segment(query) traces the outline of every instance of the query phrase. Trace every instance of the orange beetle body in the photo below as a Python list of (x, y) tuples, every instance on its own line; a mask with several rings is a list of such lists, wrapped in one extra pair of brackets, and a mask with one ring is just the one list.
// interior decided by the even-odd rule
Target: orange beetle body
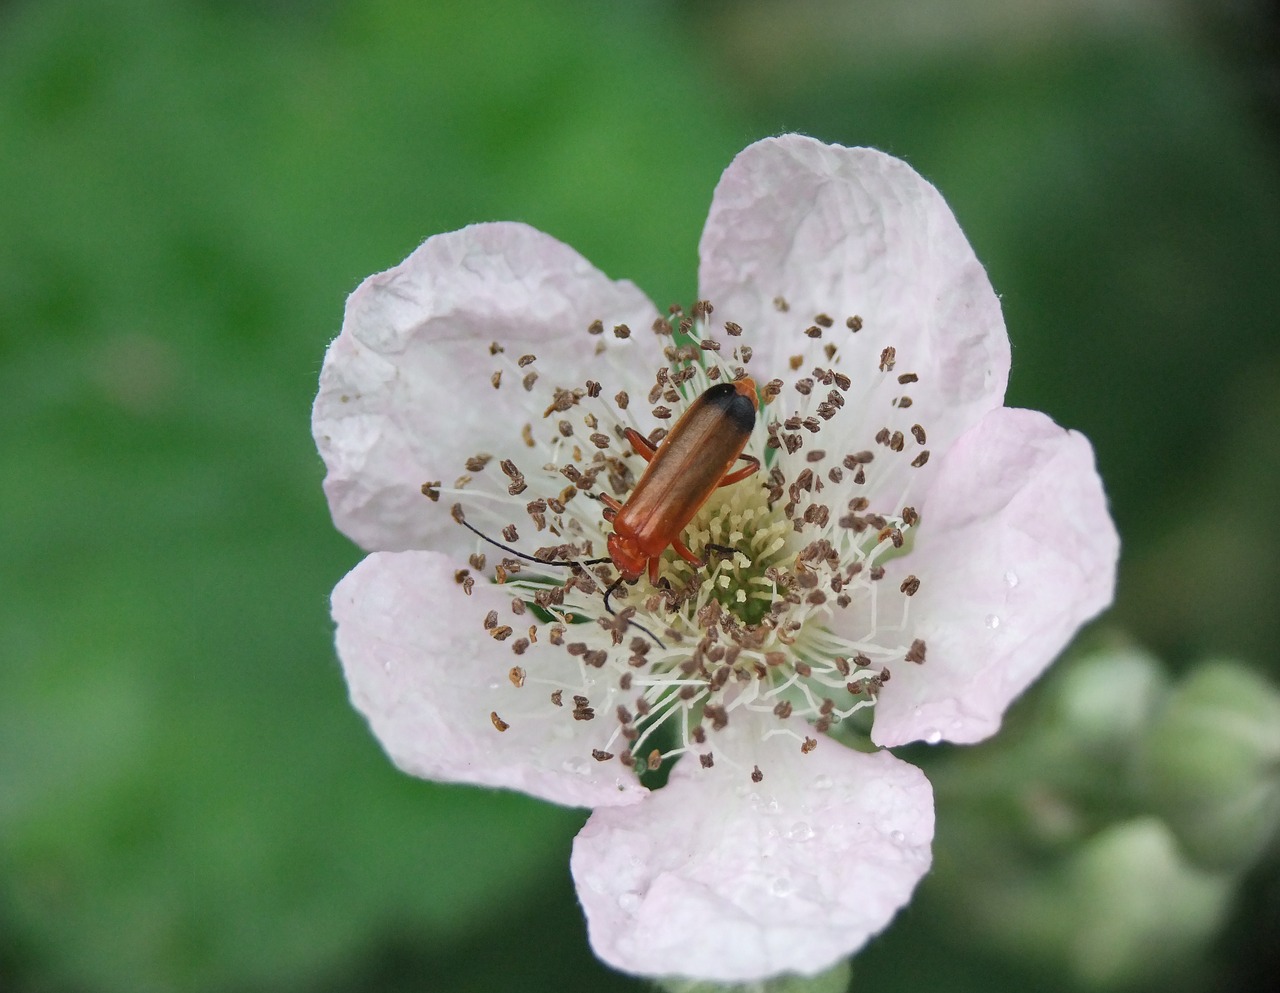
[[(624, 504), (605, 494), (600, 497), (608, 508), (604, 516), (614, 525), (607, 541), (609, 556), (625, 581), (635, 581), (647, 570), (651, 582), (657, 583), (660, 557), (668, 546), (697, 569), (707, 564), (684, 545), (679, 536), (716, 488), (740, 481), (761, 469), (759, 459), (742, 454), (752, 432), (758, 408), (756, 383), (748, 376), (733, 383), (720, 383), (709, 388), (691, 405), (657, 447), (632, 428), (625, 432), (634, 449), (649, 464)], [(748, 463), (745, 467), (730, 471), (739, 458)]]

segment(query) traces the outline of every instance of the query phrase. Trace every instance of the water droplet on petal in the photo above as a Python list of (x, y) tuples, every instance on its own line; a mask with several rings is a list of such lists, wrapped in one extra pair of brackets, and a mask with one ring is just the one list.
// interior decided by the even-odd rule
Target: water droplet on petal
[(940, 743), (943, 737), (941, 731), (935, 728), (929, 728), (924, 735), (924, 741), (929, 744), (932, 745)]
[(894, 842), (898, 844), (901, 844), (905, 842), (905, 834), (900, 830), (895, 830), (891, 832), (891, 837)]
[(830, 776), (824, 774), (820, 774), (812, 780), (812, 787), (816, 790), (827, 790), (831, 788), (833, 784)]
[(985, 619), (985, 623), (986, 627), (993, 630), (998, 628), (1000, 625), (1000, 620), (998, 616), (994, 614), (988, 614)]
[(794, 889), (794, 885), (789, 877), (782, 876), (778, 876), (773, 878), (770, 884), (770, 892), (776, 897), (785, 897), (790, 895)]
[(1013, 588), (1019, 584), (1019, 577), (1014, 571), (1007, 571), (1004, 575), (1004, 581), (1008, 587)]
[(624, 892), (618, 898), (618, 905), (621, 910), (628, 913), (632, 913), (639, 909), (643, 901), (639, 893), (631, 892)]
[(793, 841), (802, 842), (811, 840), (814, 836), (814, 830), (811, 825), (806, 822), (801, 821), (793, 824), (787, 834), (788, 839)]

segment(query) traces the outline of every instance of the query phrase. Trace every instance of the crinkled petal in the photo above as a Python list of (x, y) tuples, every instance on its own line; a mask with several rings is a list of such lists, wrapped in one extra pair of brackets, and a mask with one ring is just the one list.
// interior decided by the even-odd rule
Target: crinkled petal
[[(428, 547), (459, 552), (473, 543), (441, 510), (427, 507), (420, 485), (439, 479), (452, 486), (470, 456), (485, 452), (509, 458), (524, 424), (541, 415), (555, 386), (579, 386), (593, 368), (593, 346), (618, 352), (609, 388), (639, 389), (646, 363), (626, 358), (640, 345), (611, 335), (614, 324), (648, 330), (657, 312), (632, 282), (611, 280), (569, 247), (521, 223), (481, 224), (430, 238), (399, 266), (366, 279), (348, 299), (343, 329), (326, 354), (313, 415), (313, 433), (328, 470), (324, 485), (336, 525), (366, 549), (397, 550)], [(522, 352), (535, 355), (540, 374), (531, 391), (521, 385), (531, 368), (517, 365)], [(609, 330), (598, 339), (587, 338), (585, 328), (599, 318)], [(494, 355), (489, 346), (503, 341), (507, 351)], [(489, 380), (501, 370), (502, 387), (495, 389)]]
[[(560, 804), (579, 806), (622, 805), (638, 802), (647, 792), (620, 762), (598, 763), (591, 759), (592, 748), (602, 748), (617, 724), (608, 720), (576, 721), (570, 705), (554, 707), (549, 694), (562, 686), (566, 699), (576, 692), (592, 693), (579, 667), (562, 649), (533, 645), (524, 656), (513, 655), (508, 642), (495, 641), (483, 627), (488, 610), (510, 617), (511, 592), (480, 582), (469, 597), (455, 581), (455, 564), (442, 554), (430, 552), (374, 553), (363, 560), (333, 591), (332, 608), (337, 625), (336, 641), (354, 705), (365, 716), (385, 750), (402, 770), (426, 779), (510, 788)], [(518, 663), (537, 676), (517, 688), (509, 673)], [(504, 732), (496, 729), (491, 713), (510, 725)]]
[[(827, 145), (797, 134), (758, 141), (736, 156), (717, 187), (701, 242), (700, 290), (715, 305), (714, 321), (733, 320), (749, 331), (755, 354), (750, 366), (760, 380), (806, 374), (815, 366), (833, 367), (852, 376), (846, 409), (823, 433), (827, 447), (840, 448), (839, 432), (855, 427), (866, 434), (848, 441), (864, 449), (879, 427), (902, 431), (910, 448), (914, 423), (923, 426), (931, 456), (935, 457), (1004, 398), (1010, 360), (1009, 342), (997, 299), (985, 273), (940, 193), (902, 161), (871, 149)], [(881, 459), (874, 467), (878, 493), (894, 503), (925, 487), (935, 467), (911, 468), (909, 451), (905, 458)], [(822, 313), (835, 322), (820, 338), (806, 338), (802, 332)], [(881, 356), (888, 346), (896, 351), (892, 369), (881, 370)], [(845, 320), (860, 316), (863, 329), (852, 334)], [(839, 347), (835, 359), (828, 359), (822, 350), (831, 343)], [(912, 398), (909, 408), (892, 403), (901, 395)], [(899, 375), (915, 374), (919, 381), (902, 384)], [(774, 298), (784, 299), (789, 309), (780, 312)]]
[(891, 564), (886, 584), (910, 570), (923, 581), (911, 603), (910, 634), (927, 642), (924, 664), (898, 663), (876, 706), (872, 739), (888, 747), (919, 739), (976, 742), (996, 732), (1005, 709), (1058, 655), (1081, 625), (1112, 603), (1119, 545), (1089, 442), (1079, 433), (1062, 429), (1040, 412), (1000, 408), (961, 439), (942, 462), (922, 510), (914, 553)]
[[(825, 738), (806, 756), (795, 739), (781, 733), (761, 743), (759, 722), (735, 714), (729, 730), (748, 767), (719, 763), (709, 770), (686, 758), (677, 765), (667, 786), (627, 811), (595, 810), (574, 843), (571, 866), (595, 953), (608, 964), (631, 973), (743, 982), (789, 972), (814, 975), (851, 953), (887, 925), (929, 867), (933, 822), (932, 790), (922, 772), (886, 752), (863, 755)], [(748, 775), (753, 761), (766, 773), (763, 782), (753, 786)]]

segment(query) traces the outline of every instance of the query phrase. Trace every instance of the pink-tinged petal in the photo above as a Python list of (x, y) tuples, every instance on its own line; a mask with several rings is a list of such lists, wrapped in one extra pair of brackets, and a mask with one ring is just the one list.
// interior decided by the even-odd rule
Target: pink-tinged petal
[[(748, 768), (721, 762), (706, 770), (690, 757), (679, 762), (667, 786), (628, 811), (596, 810), (575, 841), (570, 865), (586, 915), (592, 948), (603, 961), (625, 972), (732, 982), (752, 981), (783, 973), (817, 974), (857, 949), (887, 925), (928, 869), (933, 828), (932, 790), (922, 772), (887, 753), (862, 754), (822, 737), (813, 753), (803, 755), (796, 740), (781, 733), (756, 744), (743, 740), (761, 727), (737, 727), (733, 740)], [(764, 771), (764, 781), (753, 785), (748, 774), (753, 761)]]
[[(965, 430), (1002, 402), (1010, 363), (1009, 344), (999, 304), (985, 273), (940, 193), (903, 162), (876, 150), (828, 145), (803, 136), (787, 135), (754, 143), (737, 156), (718, 184), (701, 243), (700, 292), (715, 305), (713, 330), (725, 319), (747, 328), (755, 353), (750, 368), (760, 381), (806, 375), (815, 365), (840, 369), (854, 380), (845, 411), (823, 433), (827, 448), (842, 448), (839, 432), (857, 428), (860, 435), (847, 439), (850, 451), (865, 448), (880, 426), (903, 432), (908, 445), (904, 457), (879, 460), (867, 473), (890, 502), (903, 500), (925, 486), (935, 467), (911, 468), (914, 448), (928, 449), (935, 460)], [(802, 332), (821, 313), (835, 322), (820, 338), (806, 338)], [(916, 423), (924, 427), (927, 443), (916, 447), (911, 430)], [(881, 357), (887, 347), (896, 349), (891, 368), (881, 369)], [(863, 327), (855, 334), (845, 324), (856, 315)], [(791, 356), (800, 356), (799, 373), (789, 373)], [(828, 361), (823, 348), (835, 343), (837, 356)], [(915, 383), (899, 383), (899, 375), (917, 375)], [(909, 408), (894, 405), (903, 396), (911, 397)], [(788, 309), (780, 312), (774, 298), (785, 299)]]
[(924, 664), (898, 663), (876, 706), (872, 739), (887, 747), (915, 740), (976, 742), (996, 732), (1005, 708), (1051, 663), (1081, 626), (1109, 605), (1113, 598), (1119, 543), (1088, 440), (1078, 433), (1060, 428), (1040, 412), (1016, 409), (995, 410), (957, 443), (942, 463), (921, 512), (921, 521), (913, 554), (892, 563), (886, 584), (910, 571), (923, 581), (911, 604), (908, 632), (927, 643)]
[[(647, 793), (630, 770), (617, 761), (594, 762), (592, 748), (604, 749), (607, 737), (617, 729), (608, 690), (587, 684), (580, 668), (562, 649), (533, 645), (524, 656), (515, 656), (508, 641), (496, 641), (483, 626), (487, 611), (497, 610), (502, 624), (511, 623), (511, 592), (479, 581), (469, 597), (455, 581), (456, 564), (437, 552), (370, 554), (336, 586), (332, 599), (337, 645), (354, 706), (365, 716), (387, 753), (403, 771), (426, 779), (509, 788), (572, 807), (634, 804)], [(602, 708), (600, 717), (585, 722), (573, 718), (572, 694), (586, 695)], [(511, 670), (520, 664), (531, 676), (520, 688), (511, 680)], [(564, 690), (564, 706), (556, 707), (549, 696), (557, 687)], [(509, 726), (498, 731), (492, 714)]]
[[(649, 330), (657, 314), (653, 306), (630, 281), (612, 281), (569, 247), (521, 223), (481, 224), (430, 238), (399, 266), (366, 279), (348, 299), (342, 331), (327, 352), (313, 414), (313, 433), (328, 470), (324, 485), (338, 529), (367, 549), (396, 550), (431, 547), (458, 553), (474, 544), (443, 508), (427, 506), (421, 484), (440, 479), (448, 486), (463, 473), (465, 460), (484, 451), (502, 458), (518, 454), (521, 427), (542, 415), (556, 386), (580, 387), (599, 361), (597, 347), (620, 357), (611, 364), (610, 390), (647, 388), (637, 347), (659, 354)], [(645, 344), (615, 338), (611, 329), (620, 323), (644, 333)], [(605, 334), (592, 339), (585, 330), (597, 318), (605, 324)], [(540, 374), (530, 390), (521, 384), (531, 368)], [(535, 367), (517, 366), (521, 354), (536, 355)], [(497, 340), (507, 349), (496, 356), (489, 348)], [(501, 388), (492, 387), (491, 376), (501, 370)]]

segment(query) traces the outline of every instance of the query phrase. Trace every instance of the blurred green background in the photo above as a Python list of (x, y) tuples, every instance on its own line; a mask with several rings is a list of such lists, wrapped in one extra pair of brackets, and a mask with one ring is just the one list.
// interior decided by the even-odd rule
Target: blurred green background
[[(1280, 870), (1273, 841), (1219, 865), (1149, 816), (1159, 804), (1131, 793), (1137, 753), (1157, 761), (1185, 738), (1178, 716), (1144, 739), (1148, 720), (1203, 659), (1236, 658), (1266, 699), (1280, 670), (1280, 206), (1276, 16), (1265, 3), (938, 0), (827, 2), (436, 4), (399, 0), (8, 0), (0, 5), (0, 991), (22, 992), (640, 990), (592, 960), (566, 868), (570, 840), (585, 816), (516, 797), (422, 783), (396, 773), (352, 709), (333, 654), (326, 595), (360, 554), (331, 528), (307, 421), (322, 354), (359, 279), (399, 261), (426, 236), (483, 219), (522, 219), (572, 244), (612, 276), (632, 278), (660, 304), (694, 298), (697, 239), (718, 174), (750, 140), (789, 129), (900, 154), (943, 190), (1001, 294), (1015, 352), (1009, 403), (1042, 409), (1092, 437), (1125, 543), (1118, 602), (1080, 652), (1014, 710), (1009, 735), (976, 749), (913, 752), (939, 787), (938, 866), (911, 907), (855, 964), (855, 989), (1269, 989), (1280, 968)], [(1146, 858), (1156, 907), (1134, 907), (1130, 870)], [(1204, 788), (1228, 781), (1210, 762)]]

